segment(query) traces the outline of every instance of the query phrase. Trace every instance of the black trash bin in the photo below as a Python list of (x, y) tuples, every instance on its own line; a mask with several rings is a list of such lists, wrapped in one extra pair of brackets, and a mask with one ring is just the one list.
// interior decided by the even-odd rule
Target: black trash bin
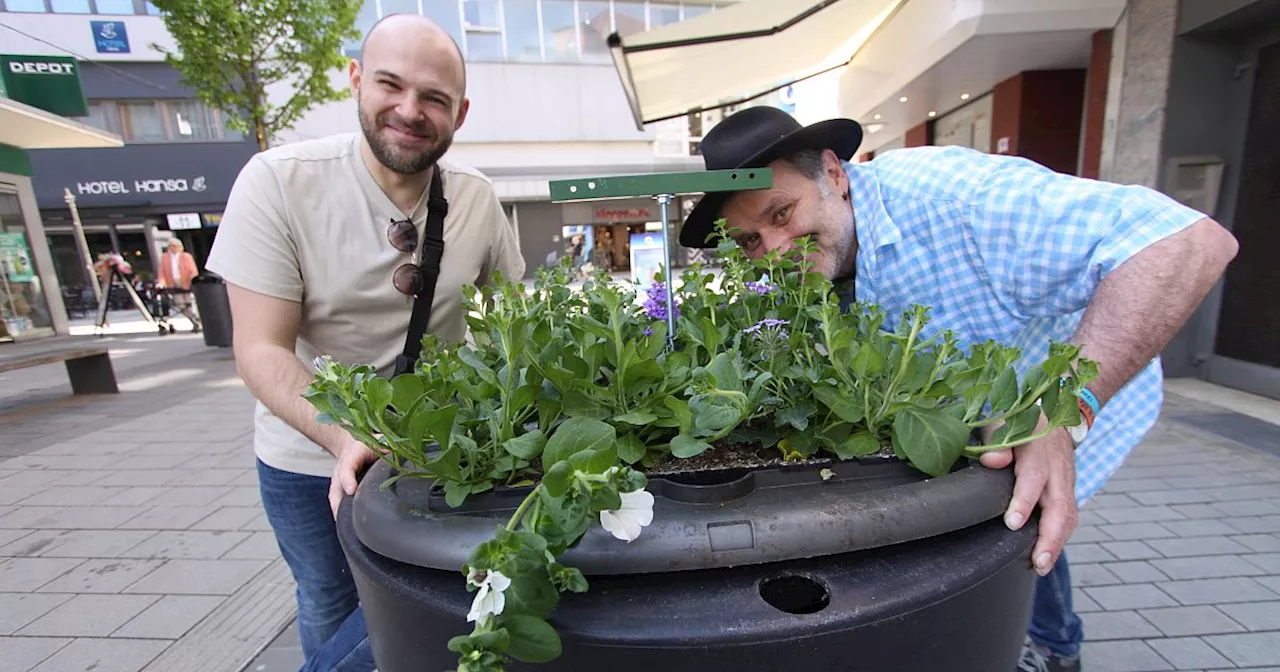
[(224, 280), (219, 276), (210, 272), (205, 272), (192, 279), (192, 288), (197, 308), (203, 327), (202, 331), (205, 344), (212, 347), (229, 347), (233, 345), (232, 335), (233, 331), (232, 316)]
[[(1036, 518), (1014, 533), (1000, 519), (1012, 493), (1012, 470), (990, 470), (973, 461), (933, 480), (895, 460), (871, 458), (854, 462), (651, 477), (647, 489), (655, 495), (654, 521), (634, 543), (621, 543), (596, 526), (560, 562), (580, 568), (592, 586), (586, 594), (565, 593), (549, 620), (562, 637), (563, 654), (545, 665), (511, 664), (509, 670), (597, 671), (605, 659), (618, 671), (706, 672), (710, 670), (882, 672), (902, 670), (947, 670), (951, 672), (999, 672), (1015, 668), (1028, 623), (1035, 578), (1029, 559), (1036, 536)], [(371, 467), (355, 497), (343, 500), (338, 517), (339, 536), (353, 573), (379, 671), (394, 672), (452, 669), (457, 659), (445, 646), (450, 637), (471, 632), (465, 618), (475, 594), (466, 591), (461, 569), (472, 546), (490, 537), (495, 524), (508, 518), (524, 492), (486, 493), (451, 511), (425, 481), (405, 478), (386, 488), (378, 487), (393, 472), (381, 461)]]

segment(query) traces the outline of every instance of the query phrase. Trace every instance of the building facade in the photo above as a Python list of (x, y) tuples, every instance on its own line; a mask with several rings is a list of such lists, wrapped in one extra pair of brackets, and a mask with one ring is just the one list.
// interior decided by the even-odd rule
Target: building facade
[[(467, 59), (470, 113), (449, 155), (489, 175), (519, 236), (530, 273), (567, 255), (623, 273), (630, 271), (632, 238), (660, 226), (661, 211), (652, 199), (584, 207), (550, 202), (549, 181), (566, 178), (702, 170), (696, 147), (705, 129), (696, 116), (635, 129), (605, 43), (610, 31), (635, 32), (692, 18), (729, 4), (734, 0), (367, 0), (356, 22), (362, 33), (384, 15), (408, 12), (432, 17), (456, 39)], [(91, 111), (85, 122), (122, 135), (126, 147), (110, 150), (34, 152), (36, 191), (61, 281), (71, 287), (80, 282), (69, 235), (71, 221), (63, 190), (71, 190), (93, 249), (113, 249), (150, 267), (168, 234), (183, 237), (201, 268), (231, 182), (257, 146), (227, 129), (217, 113), (198, 103), (150, 44), (174, 46), (153, 6), (143, 0), (0, 0), (0, 31), (5, 31), (6, 51), (74, 55), (80, 60)], [(313, 109), (291, 129), (270, 140), (274, 145), (338, 133), (359, 132), (356, 104), (350, 99)], [(679, 197), (668, 207), (674, 241), (689, 203)], [(345, 70), (331, 74), (335, 88), (349, 86)], [(677, 264), (687, 261), (689, 252), (676, 245), (672, 251)], [(359, 56), (359, 39), (344, 46), (346, 56)]]

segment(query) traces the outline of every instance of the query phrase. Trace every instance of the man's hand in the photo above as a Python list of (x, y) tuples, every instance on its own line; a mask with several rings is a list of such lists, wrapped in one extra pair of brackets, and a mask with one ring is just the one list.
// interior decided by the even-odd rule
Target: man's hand
[[(1073, 442), (1065, 429), (1059, 427), (1047, 436), (1009, 450), (998, 450), (985, 453), (979, 458), (982, 465), (1000, 470), (1013, 463), (1015, 474), (1014, 492), (1005, 517), (1006, 525), (1012, 530), (1018, 530), (1025, 524), (1037, 502), (1041, 505), (1039, 533), (1032, 555), (1034, 568), (1041, 577), (1050, 572), (1078, 524), (1078, 510), (1075, 497), (1075, 467)], [(1039, 435), (1048, 425), (1042, 414), (1041, 422), (1034, 433)]]
[(338, 508), (344, 494), (350, 496), (355, 494), (359, 478), (368, 467), (378, 459), (377, 455), (369, 447), (351, 437), (343, 445), (334, 469), (329, 492), (329, 498), (333, 515), (336, 520)]

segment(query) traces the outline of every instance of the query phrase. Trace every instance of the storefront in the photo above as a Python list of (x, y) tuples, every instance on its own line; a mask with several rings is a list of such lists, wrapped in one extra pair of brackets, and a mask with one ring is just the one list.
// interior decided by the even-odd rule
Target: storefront
[(0, 54), (0, 134), (0, 342), (31, 340), (70, 332), (61, 287), (56, 274), (34, 190), (31, 150), (94, 147), (119, 147), (122, 143), (120, 136), (81, 124), (69, 117), (83, 117), (88, 109), (78, 79), (78, 63), (72, 58)]
[[(517, 227), (529, 276), (538, 268), (557, 264), (565, 257), (572, 257), (574, 266), (588, 272), (599, 269), (615, 274), (651, 273), (655, 263), (661, 263), (661, 210), (656, 200), (639, 198), (565, 203), (521, 202), (509, 205), (509, 215)], [(680, 197), (667, 206), (671, 230), (672, 263), (677, 269), (688, 264), (688, 251), (677, 243), (682, 218), (694, 199)]]

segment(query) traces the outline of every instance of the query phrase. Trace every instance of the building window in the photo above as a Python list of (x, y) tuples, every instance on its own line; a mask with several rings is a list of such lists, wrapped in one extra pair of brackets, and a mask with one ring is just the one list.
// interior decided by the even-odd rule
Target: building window
[(135, 4), (133, 0), (95, 0), (95, 5), (96, 13), (110, 15), (130, 15), (135, 14)]
[[(453, 36), (469, 62), (495, 61), (569, 63), (610, 63), (607, 39), (611, 32), (629, 35), (672, 23), (733, 3), (729, 1), (711, 2), (704, 0), (367, 0), (357, 16), (356, 25), (362, 36), (382, 17), (394, 14), (421, 14), (432, 19)], [(362, 38), (344, 44), (343, 53), (352, 58), (359, 58)]]
[(43, 13), (47, 11), (44, 0), (4, 0), (5, 9), (10, 12), (33, 13)]
[(244, 135), (227, 127), (225, 113), (211, 108), (196, 100), (123, 101), (97, 100), (90, 103), (88, 116), (80, 119), (83, 123), (118, 134), (128, 143), (239, 142), (244, 141)]

